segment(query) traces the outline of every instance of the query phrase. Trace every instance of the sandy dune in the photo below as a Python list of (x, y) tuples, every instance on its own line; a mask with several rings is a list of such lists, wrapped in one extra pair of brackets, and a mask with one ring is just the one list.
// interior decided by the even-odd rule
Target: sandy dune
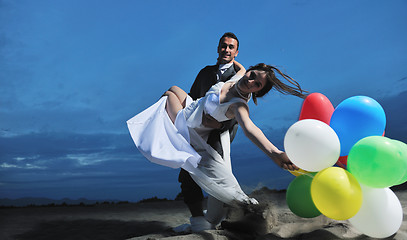
[[(6, 208), (0, 209), (0, 239), (42, 240), (69, 239), (79, 240), (84, 239), (104, 239), (108, 240), (123, 239), (137, 240), (142, 239), (200, 239), (204, 240), (241, 239), (258, 239), (262, 240), (271, 239), (372, 239), (359, 232), (350, 225), (348, 221), (337, 221), (321, 216), (310, 219), (299, 218), (289, 210), (285, 202), (285, 194), (264, 189), (251, 194), (262, 203), (259, 209), (244, 210), (240, 209), (233, 209), (228, 216), (227, 222), (217, 229), (191, 234), (176, 234), (170, 228), (189, 222), (189, 214), (188, 210), (182, 201), (174, 201), (127, 204), (62, 207), (44, 207)], [(405, 219), (398, 233), (386, 239), (407, 239), (407, 222)], [(407, 206), (407, 191), (395, 191), (400, 200), (405, 215)]]

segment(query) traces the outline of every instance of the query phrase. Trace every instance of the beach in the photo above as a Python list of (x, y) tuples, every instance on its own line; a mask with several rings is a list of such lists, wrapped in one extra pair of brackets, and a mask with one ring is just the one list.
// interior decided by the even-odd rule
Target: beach
[[(314, 218), (301, 218), (292, 213), (286, 204), (284, 191), (276, 191), (263, 188), (250, 194), (260, 202), (260, 209), (231, 209), (224, 223), (215, 230), (208, 230), (198, 233), (175, 233), (172, 228), (189, 222), (189, 212), (182, 200), (152, 201), (133, 203), (123, 203), (65, 206), (40, 206), (5, 208), (0, 208), (0, 239), (7, 240), (16, 239), (26, 240), (76, 239), (104, 239), (108, 240), (121, 239), (137, 240), (142, 239), (165, 239), (169, 240), (178, 239), (206, 240), (211, 239), (259, 239), (263, 240), (270, 239), (373, 239), (357, 231), (347, 220), (341, 221), (330, 219), (322, 215)], [(405, 219), (397, 233), (387, 238), (400, 240), (407, 239), (407, 223)], [(401, 203), (405, 217), (407, 202), (407, 190), (394, 191)]]

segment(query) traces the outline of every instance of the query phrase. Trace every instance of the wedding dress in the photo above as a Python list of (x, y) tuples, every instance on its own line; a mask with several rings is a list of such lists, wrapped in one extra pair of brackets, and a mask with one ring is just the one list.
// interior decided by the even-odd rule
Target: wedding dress
[[(211, 87), (204, 97), (194, 101), (188, 96), (186, 106), (183, 110), (179, 111), (174, 124), (171, 121), (165, 109), (166, 101), (166, 96), (162, 97), (159, 101), (147, 109), (127, 121), (128, 127), (132, 138), (140, 152), (151, 162), (173, 168), (182, 168), (188, 171), (196, 183), (205, 191), (210, 195), (227, 204), (235, 205), (244, 204), (257, 203), (256, 199), (251, 199), (244, 193), (232, 172), (230, 156), (230, 141), (229, 130), (221, 134), (221, 143), (223, 150), (223, 157), (207, 143), (207, 138), (211, 129), (202, 125), (202, 115), (205, 113), (209, 114), (220, 122), (229, 120), (225, 114), (231, 104), (238, 102), (242, 102), (246, 104), (248, 103), (240, 98), (233, 98), (227, 102), (220, 103), (219, 98), (222, 87), (225, 83), (219, 82)], [(230, 81), (237, 81), (232, 78)]]

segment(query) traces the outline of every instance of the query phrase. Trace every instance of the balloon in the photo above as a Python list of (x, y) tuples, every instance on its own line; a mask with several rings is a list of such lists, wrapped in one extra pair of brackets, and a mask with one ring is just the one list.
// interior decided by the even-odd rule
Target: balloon
[(311, 194), (314, 204), (321, 213), (330, 218), (337, 220), (345, 220), (354, 216), (360, 209), (362, 202), (362, 193), (360, 185), (352, 174), (342, 168), (336, 167), (330, 167), (319, 172), (314, 178), (311, 184)]
[(295, 165), (304, 170), (312, 172), (316, 172), (328, 167), (333, 166), (336, 162), (339, 156), (340, 150), (340, 145), (339, 140), (335, 132), (326, 124), (318, 120), (310, 119), (304, 119), (306, 120), (301, 120), (295, 123), (288, 129), (284, 139), (284, 145), (287, 155)]
[(342, 168), (347, 169), (347, 160), (348, 156), (341, 156), (336, 163), (336, 165), (337, 165)]
[(311, 173), (302, 169), (297, 169), (299, 170), (288, 170), (289, 172), (295, 176), (302, 176), (300, 175)]
[(341, 156), (347, 156), (351, 148), (356, 142), (365, 137), (370, 136), (377, 135), (381, 136), (385, 129), (386, 121), (385, 112), (379, 103), (370, 97), (362, 96), (355, 96), (345, 100), (338, 105), (333, 113), (330, 121), (330, 125), (338, 135), (341, 145)]
[(330, 123), (331, 116), (334, 111), (334, 107), (333, 106), (327, 97), (320, 93), (311, 93), (311, 94), (307, 96), (303, 103), (300, 114), (299, 120), (308, 119), (314, 119), (319, 120), (328, 124)]
[[(398, 144), (398, 145), (400, 149), (401, 157), (402, 161), (407, 162), (407, 144), (406, 144), (402, 142), (397, 140), (393, 140), (394, 142), (392, 143)], [(397, 185), (402, 184), (407, 181), (407, 168), (405, 172), (403, 177), (394, 185)]]
[(349, 219), (349, 222), (359, 231), (368, 236), (375, 238), (384, 238), (389, 237), (398, 231), (402, 223), (403, 215), (402, 207), (399, 200), (392, 190), (388, 188), (372, 188), (361, 185), (363, 194), (363, 203), (358, 213), (353, 217)]
[(311, 184), (314, 174), (305, 174), (295, 178), (289, 185), (287, 189), (286, 196), (286, 201), (288, 206), (293, 213), (300, 217), (307, 218), (311, 218), (319, 216), (321, 214), (315, 206), (312, 200), (311, 195)]
[(403, 176), (405, 175), (407, 167), (407, 162), (402, 158), (403, 150), (395, 141), (386, 137), (378, 136), (370, 136), (358, 141), (352, 148), (348, 156), (348, 169), (356, 178), (360, 183), (371, 187), (380, 188), (390, 187), (398, 183)]

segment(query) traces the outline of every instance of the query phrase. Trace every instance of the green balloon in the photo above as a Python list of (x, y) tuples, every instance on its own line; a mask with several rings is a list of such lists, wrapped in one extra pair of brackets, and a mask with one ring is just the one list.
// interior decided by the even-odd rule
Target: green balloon
[(312, 218), (321, 215), (320, 211), (316, 207), (312, 199), (311, 194), (311, 183), (316, 173), (310, 173), (298, 176), (289, 184), (287, 189), (286, 196), (286, 201), (289, 208), (293, 213), (300, 217), (307, 218)]
[(407, 162), (403, 159), (402, 155), (404, 155), (403, 150), (398, 143), (386, 137), (378, 136), (371, 136), (359, 140), (351, 149), (348, 156), (348, 169), (359, 182), (367, 186), (375, 188), (383, 188), (390, 187), (397, 184), (400, 180), (405, 175), (407, 167)]
[[(406, 162), (406, 166), (407, 164), (407, 144), (406, 144), (402, 142), (397, 140), (393, 140), (396, 145), (397, 143), (399, 147), (401, 151), (400, 150), (402, 160)], [(399, 182), (394, 185), (398, 185), (402, 184), (407, 181), (407, 168), (406, 170), (403, 177), (398, 181)]]

